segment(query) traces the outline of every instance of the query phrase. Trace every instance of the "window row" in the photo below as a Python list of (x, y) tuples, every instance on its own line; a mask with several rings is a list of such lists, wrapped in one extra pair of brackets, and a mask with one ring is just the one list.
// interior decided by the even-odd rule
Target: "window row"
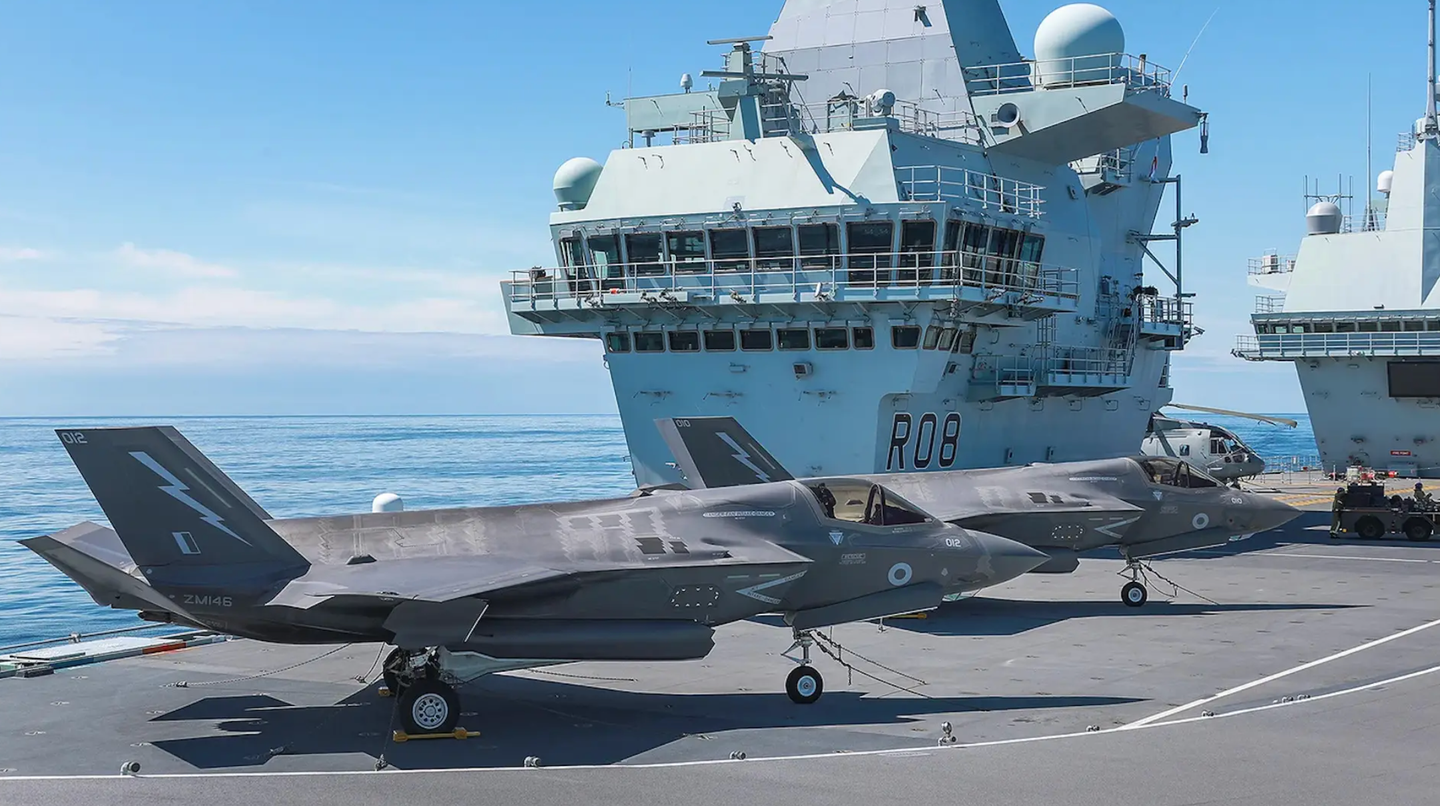
[(1401, 332), (1440, 331), (1440, 320), (1415, 320), (1409, 321), (1389, 320), (1383, 321), (1366, 320), (1347, 322), (1343, 321), (1297, 322), (1292, 324), (1274, 323), (1262, 323), (1256, 325), (1257, 334), (1352, 333)]
[[(703, 350), (708, 352), (761, 351), (805, 351), (814, 348), (821, 351), (870, 350), (876, 346), (872, 327), (816, 327), (764, 329), (759, 328), (667, 331), (613, 332), (605, 334), (606, 351), (610, 353), (691, 353)], [(920, 349), (970, 353), (974, 342), (974, 329), (932, 325), (922, 330), (919, 326), (902, 325), (891, 327), (891, 346), (901, 350)]]
[[(847, 222), (843, 246), (839, 227), (833, 223), (668, 232), (593, 235), (584, 239), (569, 237), (560, 239), (561, 265), (576, 279), (616, 280), (628, 276), (655, 276), (670, 273), (700, 273), (713, 264), (713, 271), (777, 271), (835, 268), (837, 256), (848, 255), (848, 269), (930, 269), (938, 265), (948, 268), (995, 268), (999, 262), (1012, 261), (1039, 264), (1045, 239), (1038, 234), (968, 222), (947, 221), (942, 242), (936, 243), (937, 223), (933, 220), (891, 221)], [(998, 263), (987, 267), (986, 259)]]

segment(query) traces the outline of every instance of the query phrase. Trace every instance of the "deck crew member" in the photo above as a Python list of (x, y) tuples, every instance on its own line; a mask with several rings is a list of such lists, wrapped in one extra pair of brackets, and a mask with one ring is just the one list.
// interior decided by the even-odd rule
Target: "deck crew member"
[(1417, 482), (1414, 487), (1413, 498), (1416, 510), (1425, 511), (1431, 510), (1434, 506), (1434, 499), (1424, 488), (1422, 483)]
[(1333, 500), (1332, 507), (1332, 524), (1330, 532), (1331, 536), (1339, 536), (1341, 528), (1341, 516), (1346, 492), (1346, 488), (1342, 486), (1338, 488)]

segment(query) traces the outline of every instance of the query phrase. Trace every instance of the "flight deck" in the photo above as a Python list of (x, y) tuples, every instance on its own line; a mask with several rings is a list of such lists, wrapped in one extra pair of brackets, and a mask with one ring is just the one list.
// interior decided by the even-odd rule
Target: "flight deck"
[[(1410, 746), (1440, 738), (1432, 692), (1440, 643), (1435, 607), (1440, 543), (1331, 540), (1323, 500), (1325, 479), (1261, 479), (1257, 483), (1312, 510), (1286, 527), (1213, 551), (1192, 552), (1153, 563), (1153, 569), (1182, 588), (1157, 583), (1145, 609), (1129, 609), (1113, 598), (1114, 575), (1124, 564), (1114, 555), (1087, 557), (1072, 576), (1032, 575), (917, 617), (841, 626), (825, 632), (836, 645), (817, 659), (828, 680), (827, 697), (813, 705), (795, 705), (781, 691), (789, 629), (764, 617), (722, 627), (711, 655), (702, 661), (648, 664), (584, 663), (487, 676), (464, 687), (466, 739), (396, 740), (393, 700), (379, 695), (379, 647), (276, 646), (235, 639), (60, 669), (42, 676), (0, 680), (7, 717), (0, 731), (0, 776), (0, 793), (8, 802), (149, 799), (161, 791), (267, 792), (283, 776), (286, 796), (329, 803), (409, 785), (449, 794), (502, 780), (506, 793), (561, 785), (554, 767), (643, 767), (657, 787), (703, 775), (707, 787), (736, 785), (755, 764), (784, 779), (823, 774), (834, 785), (868, 786), (914, 774), (996, 786), (1006, 758), (1043, 758), (1051, 786), (1068, 786), (1055, 772), (1097, 755), (1130, 767), (1149, 757), (1167, 777), (1187, 752), (1258, 743), (1277, 761), (1272, 768), (1214, 769), (1214, 778), (1297, 775), (1309, 766), (1295, 761), (1338, 721), (1348, 731), (1394, 724)], [(1440, 777), (1429, 760), (1395, 772), (1403, 786), (1434, 787)], [(614, 780), (601, 770), (573, 770), (562, 781)], [(986, 752), (984, 771), (953, 751)], [(164, 776), (206, 776), (205, 789)], [(489, 771), (431, 777), (425, 770)], [(1330, 764), (1352, 764), (1342, 752)]]

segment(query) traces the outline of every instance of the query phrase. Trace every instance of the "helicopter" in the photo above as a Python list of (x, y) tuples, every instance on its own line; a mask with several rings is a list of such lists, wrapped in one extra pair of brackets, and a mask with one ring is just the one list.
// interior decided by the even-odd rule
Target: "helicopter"
[[(1233, 432), (1220, 426), (1168, 417), (1157, 411), (1152, 414), (1140, 451), (1145, 456), (1179, 458), (1203, 470), (1220, 481), (1236, 483), (1264, 472), (1266, 465), (1256, 452)], [(1163, 407), (1240, 417), (1292, 428), (1298, 427), (1298, 422), (1294, 420), (1222, 409), (1180, 404), (1169, 404)]]

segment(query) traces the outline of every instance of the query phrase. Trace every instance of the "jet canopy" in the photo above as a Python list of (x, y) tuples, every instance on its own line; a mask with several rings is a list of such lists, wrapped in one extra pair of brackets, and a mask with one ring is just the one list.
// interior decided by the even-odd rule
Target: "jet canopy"
[(1197, 489), (1222, 486), (1220, 482), (1203, 471), (1182, 460), (1173, 458), (1148, 458), (1138, 461), (1152, 483), (1172, 487)]
[(805, 484), (829, 519), (879, 526), (892, 526), (932, 522), (936, 520), (922, 509), (881, 485), (861, 479), (838, 478), (806, 481)]

